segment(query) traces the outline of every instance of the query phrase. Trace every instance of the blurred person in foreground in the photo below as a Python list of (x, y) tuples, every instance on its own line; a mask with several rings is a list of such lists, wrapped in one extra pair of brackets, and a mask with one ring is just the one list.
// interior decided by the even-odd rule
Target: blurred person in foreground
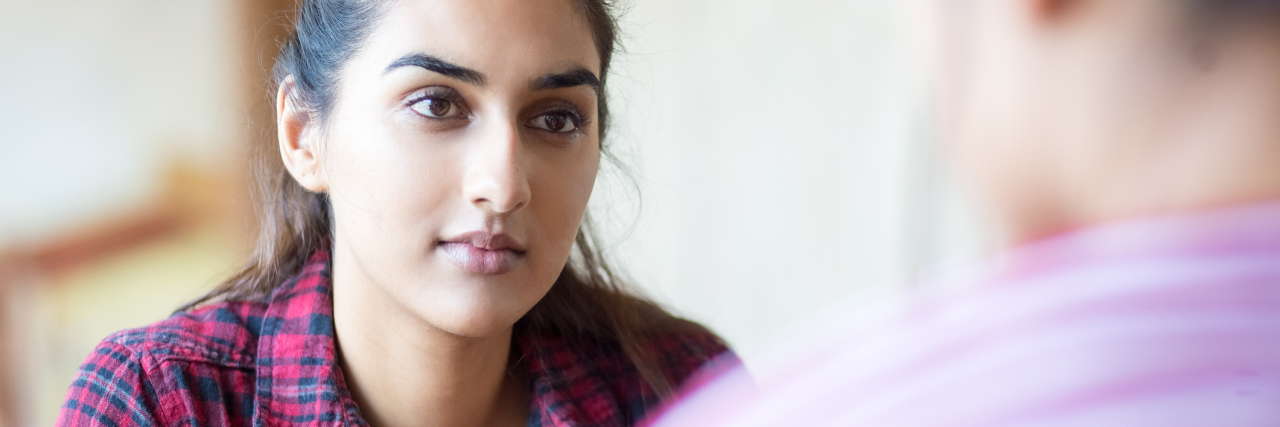
[(607, 157), (605, 82), (616, 36), (615, 12), (607, 0), (306, 0), (276, 63), (278, 140), (266, 147), (259, 181), (261, 236), (252, 261), (239, 273), (165, 321), (108, 336), (87, 359), (69, 390), (58, 425), (113, 426), (250, 426), (317, 425), (434, 426), (629, 426), (645, 416), (698, 368), (717, 357), (733, 358), (719, 338), (699, 325), (678, 318), (632, 293), (609, 270), (589, 233), (585, 213), (602, 157)]
[(1280, 0), (937, 0), (929, 3), (942, 119), (951, 160), (1000, 223), (1008, 247), (984, 263), (935, 278), (901, 296), (868, 306), (851, 305), (751, 364), (760, 392), (753, 392), (746, 371), (739, 369), (688, 392), (686, 398), (654, 423), (661, 426), (1280, 426)]

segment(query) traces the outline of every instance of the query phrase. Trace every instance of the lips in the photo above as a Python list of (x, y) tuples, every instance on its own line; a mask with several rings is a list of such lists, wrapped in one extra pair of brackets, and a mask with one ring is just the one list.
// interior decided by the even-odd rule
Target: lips
[(444, 240), (438, 244), (438, 250), (450, 261), (466, 272), (479, 275), (499, 275), (511, 272), (525, 256), (525, 248), (516, 239), (504, 234), (492, 234), (485, 232), (472, 232)]

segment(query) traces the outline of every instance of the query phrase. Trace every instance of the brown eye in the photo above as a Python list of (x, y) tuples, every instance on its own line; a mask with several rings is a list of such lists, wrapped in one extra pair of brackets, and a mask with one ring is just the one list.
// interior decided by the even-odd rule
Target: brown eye
[(449, 118), (457, 115), (458, 109), (454, 103), (446, 99), (440, 98), (425, 98), (411, 105), (411, 108), (418, 113), (425, 116), (435, 118)]
[(567, 113), (559, 112), (553, 112), (544, 114), (534, 118), (530, 124), (537, 128), (556, 133), (565, 133), (577, 130), (578, 126), (574, 117)]

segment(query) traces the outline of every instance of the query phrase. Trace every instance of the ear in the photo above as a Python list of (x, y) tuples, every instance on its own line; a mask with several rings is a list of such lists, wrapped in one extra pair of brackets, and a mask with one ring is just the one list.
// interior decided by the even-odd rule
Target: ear
[(298, 183), (307, 190), (314, 192), (323, 192), (328, 190), (327, 176), (324, 171), (317, 149), (319, 145), (317, 128), (319, 124), (315, 122), (313, 112), (295, 102), (296, 80), (291, 74), (281, 83), (277, 96), (277, 123), (279, 148), (284, 166)]
[(1045, 23), (1051, 23), (1061, 21), (1068, 12), (1082, 0), (1023, 0), (1027, 7), (1027, 11), (1036, 22)]

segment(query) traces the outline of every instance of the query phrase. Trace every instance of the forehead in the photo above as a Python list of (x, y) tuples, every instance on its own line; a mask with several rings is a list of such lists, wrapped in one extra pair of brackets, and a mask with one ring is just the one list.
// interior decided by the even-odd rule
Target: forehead
[(369, 34), (369, 38), (361, 52), (353, 61), (369, 62), (368, 66), (379, 70), (408, 53), (423, 53), (442, 58), (459, 65), (477, 70), (496, 82), (508, 79), (526, 80), (530, 77), (572, 68), (583, 67), (599, 75), (600, 61), (589, 24), (572, 0), (399, 0), (392, 3)]

